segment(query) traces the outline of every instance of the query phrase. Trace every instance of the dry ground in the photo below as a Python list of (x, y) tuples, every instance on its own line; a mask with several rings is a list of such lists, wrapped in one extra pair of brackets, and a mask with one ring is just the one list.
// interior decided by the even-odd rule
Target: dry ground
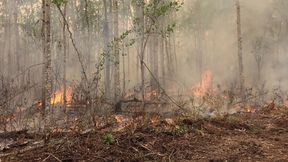
[[(13, 148), (5, 149), (0, 152), (1, 161), (87, 161), (166, 161), (208, 161), (212, 162), (245, 161), (268, 161), (288, 162), (288, 108), (283, 107), (278, 109), (265, 109), (258, 112), (237, 114), (211, 119), (203, 119), (193, 120), (188, 118), (168, 119), (160, 119), (156, 116), (149, 119), (142, 117), (135, 117), (133, 121), (124, 129), (116, 131), (117, 125), (115, 121), (95, 131), (91, 131), (79, 133), (50, 133), (45, 136), (25, 133), (13, 138), (20, 143)], [(27, 148), (30, 142), (24, 141), (38, 141), (42, 142), (38, 142), (39, 146)]]

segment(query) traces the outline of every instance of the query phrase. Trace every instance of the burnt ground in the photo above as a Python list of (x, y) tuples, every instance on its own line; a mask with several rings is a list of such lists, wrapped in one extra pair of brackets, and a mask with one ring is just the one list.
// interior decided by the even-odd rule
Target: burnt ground
[[(211, 119), (203, 119), (193, 120), (186, 117), (171, 119), (160, 119), (156, 116), (149, 119), (142, 117), (135, 117), (123, 130), (114, 131), (118, 124), (114, 121), (100, 129), (92, 130), (80, 133), (74, 132), (66, 133), (62, 132), (54, 133), (48, 133), (44, 136), (42, 135), (30, 134), (26, 132), (15, 139), (19, 144), (13, 147), (5, 149), (0, 152), (1, 161), (105, 161), (176, 161), (208, 161), (212, 162), (241, 161), (274, 161), (283, 162), (288, 161), (288, 108), (283, 107), (278, 109), (269, 110), (265, 109), (254, 113), (242, 113), (224, 116)], [(34, 141), (34, 146), (27, 147)]]

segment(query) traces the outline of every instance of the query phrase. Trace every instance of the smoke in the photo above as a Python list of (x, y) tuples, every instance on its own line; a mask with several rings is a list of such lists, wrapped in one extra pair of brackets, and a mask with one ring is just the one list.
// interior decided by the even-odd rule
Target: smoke
[[(218, 84), (227, 88), (232, 83), (237, 82), (238, 72), (237, 45), (236, 11), (235, 2), (231, 0), (196, 0), (194, 1), (186, 0), (183, 9), (179, 12), (177, 16), (179, 28), (176, 34), (177, 38), (177, 55), (180, 66), (178, 70), (179, 78), (188, 86), (199, 82), (200, 71), (212, 70), (214, 86)], [(283, 18), (275, 14), (280, 14), (278, 9), (277, 2), (272, 0), (267, 1), (255, 0), (240, 0), (241, 6), (241, 13), (243, 45), (243, 58), (244, 68), (245, 86), (250, 87), (259, 87), (264, 83), (266, 88), (270, 90), (280, 86), (280, 89), (287, 90), (287, 84), (288, 79), (287, 74), (288, 62), (287, 51), (287, 39), (282, 39), (283, 35), (287, 34), (284, 28), (281, 32), (281, 26), (285, 28)], [(261, 76), (259, 81), (256, 58), (261, 59), (260, 76)], [(202, 53), (202, 70), (198, 58)]]
[[(176, 14), (174, 18), (177, 27), (171, 39), (173, 43), (175, 36), (175, 48), (177, 60), (177, 67), (173, 78), (167, 78), (167, 88), (176, 82), (180, 89), (189, 90), (200, 82), (202, 73), (206, 71), (211, 71), (213, 88), (219, 85), (225, 89), (238, 82), (237, 36), (236, 25), (236, 9), (234, 0), (184, 0), (184, 5)], [(278, 87), (286, 91), (288, 90), (288, 81), (287, 72), (288, 66), (287, 43), (288, 17), (286, 13), (288, 6), (286, 0), (240, 0), (243, 42), (243, 55), (245, 86), (250, 87), (260, 87), (264, 83), (267, 90), (271, 90)], [(25, 72), (22, 78), (22, 83), (41, 83), (41, 66), (34, 67), (29, 70), (29, 75), (27, 69), (36, 64), (42, 63), (41, 34), (41, 0), (26, 0), (20, 2), (10, 1), (0, 2), (2, 24), (0, 32), (1, 36), (1, 73), (6, 77), (12, 78), (18, 74)], [(100, 1), (94, 0), (93, 5), (90, 24), (92, 29), (88, 32), (83, 19), (81, 19), (82, 13), (80, 1), (69, 1), (67, 15), (71, 30), (78, 49), (83, 56), (90, 80), (97, 71), (96, 67), (101, 63), (100, 61), (103, 56), (103, 7)], [(52, 49), (53, 77), (58, 80), (57, 84), (61, 84), (63, 70), (61, 65), (63, 57), (63, 47), (61, 43), (63, 22), (60, 14), (54, 5), (52, 9)], [(126, 91), (140, 84), (139, 67), (136, 45), (128, 46), (121, 50), (120, 67), (125, 67), (125, 79), (121, 68), (121, 80), (126, 82)], [(67, 69), (67, 80), (81, 82), (81, 71), (79, 61), (67, 33), (68, 46)], [(128, 11), (130, 4), (129, 0), (119, 7), (120, 21), (119, 34), (124, 32), (133, 25), (134, 10)], [(260, 78), (256, 59), (260, 60)], [(112, 15), (108, 14), (110, 26), (113, 22)], [(145, 71), (146, 79), (151, 77), (149, 73)], [(129, 39), (135, 38), (135, 34), (130, 34)], [(12, 65), (13, 73), (7, 73)], [(145, 61), (149, 62), (149, 56), (145, 56)], [(87, 47), (91, 45), (90, 56)], [(17, 20), (14, 19), (17, 12)], [(127, 44), (130, 40), (125, 40)], [(103, 76), (103, 72), (99, 74)]]

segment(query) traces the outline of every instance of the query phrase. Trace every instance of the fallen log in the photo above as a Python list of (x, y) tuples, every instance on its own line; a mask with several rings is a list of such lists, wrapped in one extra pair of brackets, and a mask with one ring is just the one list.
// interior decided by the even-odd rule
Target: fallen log
[(32, 143), (29, 145), (24, 146), (24, 148), (20, 149), (15, 148), (14, 150), (12, 147), (10, 152), (9, 150), (11, 149), (6, 150), (7, 152), (8, 153), (4, 152), (6, 153), (0, 153), (0, 158), (1, 158), (14, 155), (21, 153), (23, 153), (29, 151), (30, 151), (41, 148), (44, 146), (44, 141), (42, 140), (40, 141), (36, 141)]
[(115, 113), (121, 113), (125, 111), (122, 109), (129, 109), (128, 112), (134, 112), (141, 111), (144, 110), (140, 108), (145, 108), (149, 106), (154, 105), (158, 107), (159, 105), (163, 106), (168, 104), (167, 102), (155, 101), (142, 101), (136, 98), (134, 98), (130, 100), (121, 100), (119, 101), (115, 104), (113, 109)]
[(134, 98), (130, 100), (121, 100), (117, 102), (114, 106), (114, 109), (115, 113), (121, 113), (122, 111), (122, 104), (127, 103), (139, 103), (143, 102), (137, 99), (138, 98)]
[(11, 139), (15, 140), (19, 138), (27, 137), (29, 136), (28, 131), (26, 128), (25, 130), (21, 130), (17, 131), (6, 132), (0, 133), (0, 139)]

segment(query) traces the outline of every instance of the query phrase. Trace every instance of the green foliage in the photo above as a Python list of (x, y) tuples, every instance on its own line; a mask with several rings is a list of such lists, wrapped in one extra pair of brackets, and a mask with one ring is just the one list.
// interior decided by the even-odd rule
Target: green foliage
[(123, 32), (120, 37), (121, 40), (125, 39), (127, 36), (128, 38), (128, 36), (132, 31), (133, 30), (128, 30), (124, 32)]
[(52, 3), (58, 6), (59, 8), (62, 4), (66, 3), (66, 0), (52, 0)]
[(143, 0), (133, 0), (130, 2), (134, 3), (139, 6), (142, 5), (146, 4), (145, 3), (145, 1)]
[(167, 30), (169, 32), (173, 32), (176, 26), (176, 24), (174, 23), (170, 25), (168, 25)]
[(153, 22), (155, 22), (157, 21), (159, 17), (167, 15), (169, 12), (174, 11), (178, 11), (183, 5), (183, 3), (179, 3), (178, 1), (166, 2), (162, 2), (155, 0), (150, 3), (146, 4), (144, 8), (144, 15), (145, 15), (150, 18)]
[[(101, 11), (102, 13), (102, 2), (100, 1), (87, 0), (87, 2), (81, 0), (79, 5), (76, 8), (76, 9), (78, 13), (77, 18), (77, 22), (82, 29), (96, 30), (100, 31), (101, 26), (99, 26), (99, 22), (102, 22), (101, 18), (102, 19), (103, 17)], [(86, 5), (85, 3), (87, 3), (87, 7)]]
[(109, 145), (113, 143), (114, 141), (114, 137), (112, 133), (107, 133), (103, 135), (102, 140), (103, 143)]
[(163, 30), (161, 32), (162, 37), (169, 37), (170, 34), (173, 33), (176, 27), (176, 23), (171, 23), (173, 24), (168, 24), (166, 28)]
[(183, 134), (187, 133), (189, 129), (188, 125), (187, 125), (183, 123), (180, 124), (175, 126), (177, 131), (179, 134)]
[(182, 7), (184, 3), (183, 2), (175, 1), (164, 1), (156, 0), (150, 1), (147, 3), (143, 2), (145, 1), (137, 0), (132, 1), (137, 5), (139, 6), (143, 6), (144, 11), (143, 13), (147, 20), (148, 24), (149, 22), (149, 26), (145, 28), (145, 27), (141, 26), (140, 22), (140, 18), (138, 17), (133, 18), (133, 23), (134, 25), (132, 31), (136, 33), (141, 33), (143, 29), (145, 29), (144, 34), (148, 35), (152, 33), (156, 33), (161, 35), (163, 37), (169, 37), (171, 33), (173, 33), (174, 32), (176, 27), (176, 23), (167, 24), (166, 26), (160, 27), (162, 26), (158, 24), (160, 23), (161, 25), (161, 19), (170, 19), (169, 17), (173, 12), (177, 12)]

